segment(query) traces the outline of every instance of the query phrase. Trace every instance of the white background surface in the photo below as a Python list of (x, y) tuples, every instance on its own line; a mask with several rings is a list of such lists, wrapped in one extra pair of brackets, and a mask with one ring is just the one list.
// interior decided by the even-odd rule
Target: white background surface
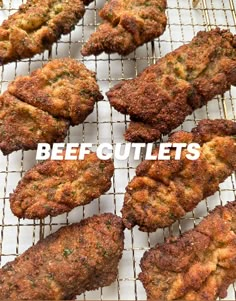
[[(167, 12), (168, 22), (165, 33), (153, 43), (154, 53), (150, 42), (126, 57), (122, 57), (116, 54), (109, 55), (105, 54), (83, 58), (80, 53), (81, 47), (100, 21), (98, 11), (103, 5), (105, 1), (98, 1), (91, 4), (87, 9), (83, 20), (81, 20), (71, 34), (63, 37), (52, 49), (51, 58), (70, 56), (84, 62), (87, 67), (97, 73), (98, 83), (103, 94), (116, 83), (125, 78), (133, 78), (146, 67), (168, 52), (189, 41), (200, 30), (208, 29), (217, 25), (221, 27), (230, 29), (232, 33), (236, 34), (236, 17), (232, 5), (234, 0), (201, 0), (198, 9), (193, 9), (190, 0), (169, 0)], [(10, 211), (8, 198), (25, 172), (35, 164), (35, 151), (19, 151), (5, 157), (0, 153), (0, 240), (1, 266), (23, 252), (38, 241), (39, 237), (45, 237), (67, 223), (78, 222), (81, 218), (104, 212), (113, 212), (120, 215), (126, 185), (134, 175), (135, 168), (139, 162), (132, 160), (132, 154), (127, 161), (115, 161), (115, 172), (112, 186), (108, 193), (90, 204), (54, 218), (47, 218), (43, 221), (19, 220)], [(139, 232), (136, 226), (132, 231), (126, 230), (124, 255), (120, 263), (118, 280), (110, 286), (83, 294), (78, 299), (115, 300), (132, 300), (136, 299), (141, 300), (146, 298), (145, 292), (137, 276), (140, 271), (139, 264), (143, 252), (158, 242), (163, 242), (165, 238), (172, 234), (178, 235), (188, 229), (192, 228), (212, 209), (218, 204), (222, 204), (235, 199), (235, 175), (231, 176), (220, 187), (220, 191), (200, 203), (195, 210), (176, 223), (169, 229), (159, 230), (155, 233), (150, 234)], [(90, 142), (96, 144), (104, 142), (113, 143), (124, 142), (123, 135), (128, 119), (111, 108), (105, 96), (104, 101), (97, 103), (93, 113), (89, 116), (84, 124), (71, 128), (67, 142)], [(198, 120), (206, 118), (227, 118), (235, 120), (236, 104), (236, 89), (232, 87), (232, 90), (224, 95), (223, 102), (221, 97), (216, 98), (203, 108), (188, 117), (181, 128), (191, 130)], [(8, 82), (13, 80), (17, 75), (25, 75), (39, 67), (50, 58), (48, 51), (42, 55), (38, 55), (31, 59), (9, 64), (0, 69), (0, 87), (2, 92), (6, 89)], [(17, 9), (21, 1), (4, 1), (4, 9), (0, 10), (0, 17), (1, 21)], [(236, 300), (233, 285), (229, 289), (228, 299)], [(225, 112), (222, 103), (225, 103)]]

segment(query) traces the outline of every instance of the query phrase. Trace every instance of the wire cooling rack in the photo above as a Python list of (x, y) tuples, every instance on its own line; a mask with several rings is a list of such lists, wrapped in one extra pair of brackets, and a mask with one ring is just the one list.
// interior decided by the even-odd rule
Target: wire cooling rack
[[(99, 0), (94, 2), (87, 8), (85, 16), (78, 24), (72, 33), (64, 37), (48, 51), (31, 59), (9, 64), (0, 68), (0, 88), (3, 93), (9, 82), (19, 75), (26, 75), (52, 58), (69, 56), (80, 60), (90, 69), (96, 72), (99, 85), (104, 96), (106, 91), (120, 80), (133, 78), (146, 67), (157, 61), (161, 57), (170, 51), (191, 40), (198, 31), (218, 27), (230, 29), (232, 33), (236, 34), (236, 7), (233, 0), (201, 0), (197, 8), (193, 9), (191, 0), (169, 0), (167, 12), (168, 24), (165, 33), (158, 39), (139, 48), (125, 58), (115, 54), (110, 55), (102, 54), (98, 56), (82, 57), (80, 53), (83, 44), (101, 21), (98, 15), (99, 10), (105, 2)], [(11, 213), (9, 206), (9, 196), (25, 172), (35, 164), (35, 151), (19, 151), (5, 157), (0, 153), (0, 244), (1, 266), (14, 258), (36, 243), (39, 239), (44, 237), (66, 224), (79, 221), (85, 217), (104, 212), (113, 212), (119, 215), (122, 206), (125, 188), (129, 180), (134, 176), (135, 168), (139, 162), (132, 159), (132, 153), (128, 161), (121, 161), (115, 160), (115, 172), (112, 186), (108, 193), (86, 206), (74, 209), (71, 213), (39, 221), (18, 219)], [(77, 296), (79, 300), (143, 300), (147, 298), (141, 283), (136, 279), (140, 270), (139, 263), (143, 253), (158, 242), (163, 242), (170, 235), (178, 235), (193, 227), (217, 205), (234, 200), (236, 195), (236, 186), (235, 175), (233, 175), (220, 185), (220, 190), (213, 196), (201, 202), (193, 212), (189, 213), (171, 227), (149, 234), (140, 232), (136, 227), (131, 231), (125, 230), (125, 249), (119, 268), (119, 275), (116, 281), (110, 286)], [(69, 142), (88, 142), (97, 145), (106, 141), (114, 145), (119, 142), (124, 143), (123, 134), (129, 120), (111, 108), (105, 96), (104, 101), (97, 103), (94, 111), (82, 125), (71, 128), (67, 140)], [(236, 88), (232, 88), (229, 92), (217, 97), (206, 106), (187, 118), (181, 128), (189, 131), (202, 118), (225, 118), (236, 120)], [(9, 1), (3, 0), (4, 6), (0, 10), (0, 17), (1, 21), (7, 18), (9, 14), (14, 13), (22, 2), (15, 0)], [(236, 300), (236, 288), (232, 284), (228, 291), (228, 299)]]

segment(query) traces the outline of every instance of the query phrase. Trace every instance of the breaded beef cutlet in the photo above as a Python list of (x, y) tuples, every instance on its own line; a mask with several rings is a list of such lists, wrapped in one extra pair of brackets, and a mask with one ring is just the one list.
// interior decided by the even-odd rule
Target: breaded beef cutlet
[[(111, 178), (114, 172), (114, 166), (112, 160), (100, 160), (95, 153), (91, 153), (85, 155), (83, 160), (59, 160), (61, 161), (50, 160), (37, 164), (27, 172), (19, 183), (14, 193), (10, 195), (10, 204), (12, 212), (19, 218), (44, 218), (49, 215), (54, 216), (70, 211), (75, 207), (90, 203), (93, 199), (97, 198), (107, 191), (111, 186)], [(79, 156), (79, 150), (77, 150), (75, 156)]]
[(202, 300), (211, 301), (215, 300), (219, 297), (224, 299), (227, 295), (227, 287), (236, 280), (236, 200), (224, 206), (219, 206), (214, 210), (193, 229), (185, 233), (180, 238), (171, 238), (164, 244), (158, 245), (145, 253), (141, 261), (141, 271), (139, 278), (143, 284), (146, 290), (148, 300), (176, 300), (197, 301)]
[(54, 142), (63, 142), (66, 136), (69, 125), (76, 125), (83, 122), (89, 114), (93, 111), (95, 102), (103, 98), (99, 91), (99, 88), (96, 82), (95, 74), (86, 68), (82, 63), (70, 58), (64, 58), (50, 61), (41, 68), (33, 72), (28, 76), (21, 76), (15, 79), (9, 86), (7, 91), (0, 98), (0, 148), (5, 155), (17, 150), (21, 149), (25, 150), (37, 148), (37, 143), (41, 143), (46, 142), (51, 144)]
[(118, 264), (121, 258), (124, 246), (124, 237), (122, 219), (112, 214), (109, 213), (98, 216), (94, 216), (86, 219), (77, 224), (73, 224), (62, 228), (40, 241), (14, 260), (6, 264), (0, 271), (0, 300), (72, 300), (78, 295), (88, 290), (94, 290), (100, 287), (109, 285), (116, 279), (118, 272)]
[(83, 122), (89, 114), (93, 111), (95, 102), (103, 99), (96, 81), (95, 73), (87, 69), (84, 64), (70, 58), (65, 58), (51, 60), (41, 68), (33, 72), (28, 76), (18, 76), (8, 87), (8, 92), (23, 101), (51, 114), (55, 117), (61, 117), (69, 120), (71, 125), (77, 125)]
[(37, 54), (41, 53), (45, 50), (51, 48), (52, 44), (60, 38), (62, 34), (66, 34), (70, 33), (81, 18), (83, 17), (85, 10), (84, 4), (88, 4), (90, 1), (75, 0), (71, 1), (65, 0), (30, 0), (20, 6), (18, 11), (5, 20), (0, 27), (0, 62), (3, 64), (25, 58), (30, 58)]
[(87, 56), (92, 54), (97, 55), (103, 52), (110, 53), (116, 52), (121, 55), (126, 55), (135, 50), (139, 46), (156, 38), (163, 34), (166, 26), (167, 20), (165, 13), (165, 10), (167, 5), (166, 0), (137, 0), (139, 1), (130, 0), (126, 1), (122, 0), (112, 0), (107, 2), (100, 12), (100, 16), (104, 21), (98, 28), (96, 32), (92, 34), (87, 42), (86, 42), (81, 51), (82, 55)]
[[(128, 228), (138, 225), (142, 231), (152, 232), (159, 228), (169, 226), (188, 212), (194, 209), (200, 201), (216, 192), (220, 183), (224, 181), (232, 172), (236, 170), (236, 150), (235, 137), (232, 136), (236, 134), (236, 123), (228, 120), (201, 120), (197, 127), (193, 129), (191, 133), (182, 131), (174, 133), (169, 139), (169, 142), (176, 143), (199, 143), (200, 147), (199, 151), (201, 156), (196, 160), (190, 160), (186, 157), (187, 149), (182, 150), (180, 160), (175, 160), (176, 148), (171, 149), (171, 160), (144, 160), (137, 168), (136, 175), (127, 186), (125, 196), (122, 212), (124, 225)], [(159, 147), (152, 152), (157, 155), (159, 151)]]
[(47, 143), (51, 144), (54, 142), (63, 142), (66, 136), (70, 123), (62, 119), (57, 119), (46, 112), (20, 101), (16, 98), (7, 92), (0, 96), (0, 148), (5, 156), (10, 153), (21, 149), (26, 150), (37, 148), (38, 143)]
[(125, 140), (136, 142), (140, 141), (151, 142), (159, 139), (162, 134), (167, 135), (175, 128), (181, 125), (187, 115), (191, 114), (194, 110), (203, 106), (214, 97), (229, 90), (231, 85), (236, 85), (236, 36), (232, 35), (229, 31), (217, 28), (207, 32), (199, 32), (190, 43), (182, 46), (162, 58), (155, 64), (145, 69), (136, 79), (124, 81), (113, 87), (107, 94), (110, 102), (113, 107), (123, 114), (129, 114), (131, 119), (130, 125), (125, 134)]

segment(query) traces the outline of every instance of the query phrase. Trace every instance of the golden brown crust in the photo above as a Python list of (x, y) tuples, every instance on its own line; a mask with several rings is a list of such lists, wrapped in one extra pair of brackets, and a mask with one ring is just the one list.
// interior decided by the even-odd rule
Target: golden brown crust
[[(100, 160), (95, 153), (86, 154), (83, 160), (59, 160), (61, 161), (49, 160), (36, 165), (26, 173), (18, 185), (14, 193), (10, 195), (10, 204), (12, 212), (19, 218), (27, 218), (31, 219), (40, 218), (44, 218), (49, 215), (54, 216), (70, 211), (75, 207), (90, 203), (93, 199), (97, 198), (107, 191), (111, 185), (111, 178), (114, 172), (114, 166), (112, 160)], [(79, 149), (75, 154), (78, 158)]]
[(81, 53), (85, 56), (91, 55), (92, 54), (97, 55), (103, 52), (110, 53), (116, 52), (122, 55), (126, 55), (135, 50), (137, 47), (158, 37), (164, 32), (166, 25), (167, 19), (165, 15), (166, 4), (166, 0), (140, 0), (136, 1), (132, 0), (125, 1), (119, 0), (111, 0), (105, 4), (103, 8), (100, 12), (100, 17), (105, 21), (98, 28), (96, 32), (92, 34), (82, 49)]
[[(113, 107), (123, 114), (129, 114), (131, 118), (131, 124), (125, 135), (126, 140), (131, 141), (143, 141), (150, 142), (160, 138), (161, 134), (167, 134), (182, 123), (187, 115), (191, 114), (194, 110), (204, 105), (215, 96), (229, 90), (231, 85), (236, 85), (236, 38), (228, 31), (217, 28), (208, 32), (199, 32), (197, 35), (190, 43), (180, 47), (159, 60), (156, 64), (146, 69), (135, 79), (122, 82), (112, 88), (107, 94), (110, 102)], [(148, 133), (151, 128), (152, 132)]]
[[(25, 150), (37, 148), (37, 143), (44, 143), (63, 142), (70, 124), (75, 125), (82, 123), (93, 110), (95, 102), (103, 98), (99, 91), (99, 88), (96, 82), (95, 74), (87, 69), (82, 63), (70, 58), (64, 58), (50, 61), (41, 68), (35, 71), (30, 75), (17, 77), (9, 86), (7, 92), (0, 97), (0, 130), (3, 134), (0, 137), (0, 148), (5, 155), (17, 150), (21, 149)], [(28, 113), (22, 113), (23, 110)]]
[(66, 136), (69, 127), (69, 123), (62, 119), (57, 119), (43, 111), (19, 100), (7, 92), (5, 92), (0, 98), (0, 148), (5, 156), (10, 153), (21, 149), (23, 150), (36, 149), (39, 142), (40, 143), (47, 143), (51, 144), (54, 142), (63, 142)]
[(0, 62), (3, 64), (24, 58), (29, 58), (50, 48), (54, 42), (55, 42), (60, 38), (62, 34), (67, 34), (71, 32), (79, 20), (83, 17), (85, 10), (83, 1), (79, 0), (70, 1), (66, 0), (28, 0), (27, 3), (20, 6), (19, 10), (2, 23), (0, 30)]
[(145, 253), (141, 261), (141, 266), (142, 272), (138, 275), (146, 290), (148, 300), (183, 300), (194, 301), (205, 300), (209, 301), (216, 300), (218, 297), (225, 298), (227, 294), (227, 288), (236, 278), (236, 200), (224, 206), (219, 206), (213, 211), (195, 228), (185, 233), (180, 238), (170, 238), (166, 244), (158, 245)]
[[(138, 224), (141, 231), (154, 231), (158, 228), (169, 226), (196, 206), (204, 198), (211, 195), (217, 191), (219, 184), (225, 180), (236, 168), (236, 147), (235, 140), (232, 136), (236, 134), (236, 125), (234, 122), (225, 120), (204, 120), (199, 122), (198, 126), (193, 129), (191, 133), (183, 132), (176, 132), (170, 137), (169, 142), (184, 143), (190, 143), (195, 142), (201, 144), (199, 159), (193, 161), (189, 160), (185, 157), (187, 150), (183, 150), (181, 156), (181, 160), (174, 160), (175, 154), (175, 149), (171, 149), (171, 160), (163, 161), (154, 161), (144, 160), (137, 168), (136, 175), (128, 185), (126, 189), (124, 204), (122, 211), (123, 221), (128, 229)], [(159, 148), (154, 150), (154, 154), (158, 154)]]
[(76, 125), (83, 122), (86, 118), (93, 110), (95, 102), (103, 98), (99, 91), (99, 88), (96, 82), (95, 74), (86, 68), (82, 63), (70, 58), (66, 58), (62, 59), (55, 59), (45, 64), (42, 68), (32, 72), (30, 76), (19, 76), (9, 85), (8, 92), (21, 100), (49, 113), (55, 117), (59, 117), (69, 119), (72, 125)]
[(0, 271), (0, 299), (19, 300), (71, 300), (87, 290), (92, 290), (109, 285), (116, 279), (118, 271), (118, 264), (121, 257), (124, 246), (123, 239), (124, 241), (123, 225), (120, 218), (112, 214), (108, 213), (86, 219), (77, 224), (70, 225), (62, 228), (55, 233), (40, 241), (13, 261), (6, 264)]

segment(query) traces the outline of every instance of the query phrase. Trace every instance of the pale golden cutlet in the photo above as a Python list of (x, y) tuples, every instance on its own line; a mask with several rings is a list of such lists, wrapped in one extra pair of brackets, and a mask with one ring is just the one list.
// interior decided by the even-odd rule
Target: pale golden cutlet
[(83, 47), (81, 53), (85, 56), (92, 55), (97, 55), (103, 52), (110, 53), (114, 53), (116, 52), (121, 55), (126, 55), (132, 52), (138, 47), (162, 35), (166, 27), (167, 19), (165, 13), (167, 4), (165, 0), (109, 0), (100, 12), (100, 16), (104, 21), (98, 28), (96, 32), (93, 33)]
[(231, 85), (236, 85), (236, 37), (228, 31), (217, 28), (207, 32), (201, 31), (194, 37), (190, 43), (182, 46), (157, 61), (157, 63), (147, 68), (134, 79), (123, 81), (116, 85), (108, 91), (107, 96), (112, 106), (121, 113), (130, 115), (131, 121), (130, 125), (125, 134), (125, 139), (129, 141), (136, 142), (142, 141), (147, 142), (151, 142), (159, 139), (161, 135), (169, 134), (172, 130), (182, 124), (188, 114), (189, 116), (194, 110), (203, 106), (217, 95), (222, 94), (230, 89)]
[[(171, 160), (144, 160), (137, 168), (136, 175), (127, 186), (122, 211), (123, 222), (128, 229), (136, 225), (143, 231), (150, 232), (154, 231), (158, 228), (169, 226), (188, 212), (194, 209), (200, 201), (216, 192), (222, 182), (236, 170), (236, 146), (234, 134), (236, 136), (236, 123), (228, 120), (201, 120), (197, 127), (190, 132), (179, 131), (171, 135), (168, 142), (177, 143), (199, 143), (200, 147), (199, 151), (200, 155), (198, 159), (194, 160), (190, 160), (186, 158), (187, 148), (182, 151), (180, 160), (175, 160), (176, 148), (171, 149)], [(153, 153), (158, 154), (159, 150), (157, 147)]]
[(200, 300), (211, 301), (215, 300), (219, 297), (224, 299), (227, 295), (228, 286), (236, 280), (236, 201), (232, 201), (225, 206), (218, 206), (193, 229), (185, 233), (180, 237), (169, 238), (165, 244), (158, 245), (145, 253), (141, 261), (141, 271), (139, 278), (143, 284), (146, 291), (148, 300), (164, 300), (169, 301), (173, 300), (200, 301)]
[(0, 300), (73, 300), (78, 295), (90, 290), (94, 290), (100, 287), (107, 286), (116, 280), (118, 272), (118, 264), (121, 258), (124, 246), (124, 229), (121, 218), (110, 213), (106, 213), (99, 216), (94, 216), (83, 220), (79, 223), (63, 227), (56, 232), (41, 240), (15, 259), (15, 260), (4, 265), (0, 271)]
[(0, 96), (0, 149), (4, 155), (10, 154), (11, 152), (19, 150), (28, 150), (37, 148), (38, 143), (47, 143), (51, 144), (55, 142), (63, 142), (67, 134), (69, 127), (69, 123), (65, 120), (55, 118), (46, 112), (34, 107), (19, 100), (7, 92)]
[[(75, 207), (87, 204), (96, 198), (100, 197), (104, 193), (111, 187), (111, 178), (114, 172), (114, 166), (112, 160), (102, 160), (97, 157), (96, 153), (91, 152), (85, 155), (83, 160), (50, 160), (37, 164), (26, 173), (18, 184), (13, 194), (10, 194), (10, 206), (13, 214), (20, 218), (37, 219), (41, 219), (47, 216), (55, 216), (70, 211)], [(74, 156), (79, 156), (80, 150), (78, 149)], [(63, 156), (66, 155), (64, 151)]]
[(70, 1), (66, 0), (28, 0), (26, 4), (22, 4), (17, 12), (12, 15), (10, 15), (8, 19), (4, 21), (0, 27), (0, 60), (1, 64), (4, 64), (21, 59), (33, 57), (36, 54), (40, 54), (45, 50), (51, 48), (52, 44), (56, 42), (62, 35), (70, 33), (78, 22), (83, 17), (85, 10), (84, 4), (90, 4), (90, 1), (74, 0)]
[(55, 117), (65, 118), (69, 120), (71, 125), (77, 125), (83, 122), (86, 118), (94, 109), (95, 102), (103, 99), (96, 81), (95, 73), (87, 69), (85, 65), (74, 59), (68, 58), (63, 58), (61, 59), (55, 59), (47, 63), (41, 68), (33, 72), (28, 76), (18, 76), (8, 87), (8, 92), (23, 101), (51, 114)]

